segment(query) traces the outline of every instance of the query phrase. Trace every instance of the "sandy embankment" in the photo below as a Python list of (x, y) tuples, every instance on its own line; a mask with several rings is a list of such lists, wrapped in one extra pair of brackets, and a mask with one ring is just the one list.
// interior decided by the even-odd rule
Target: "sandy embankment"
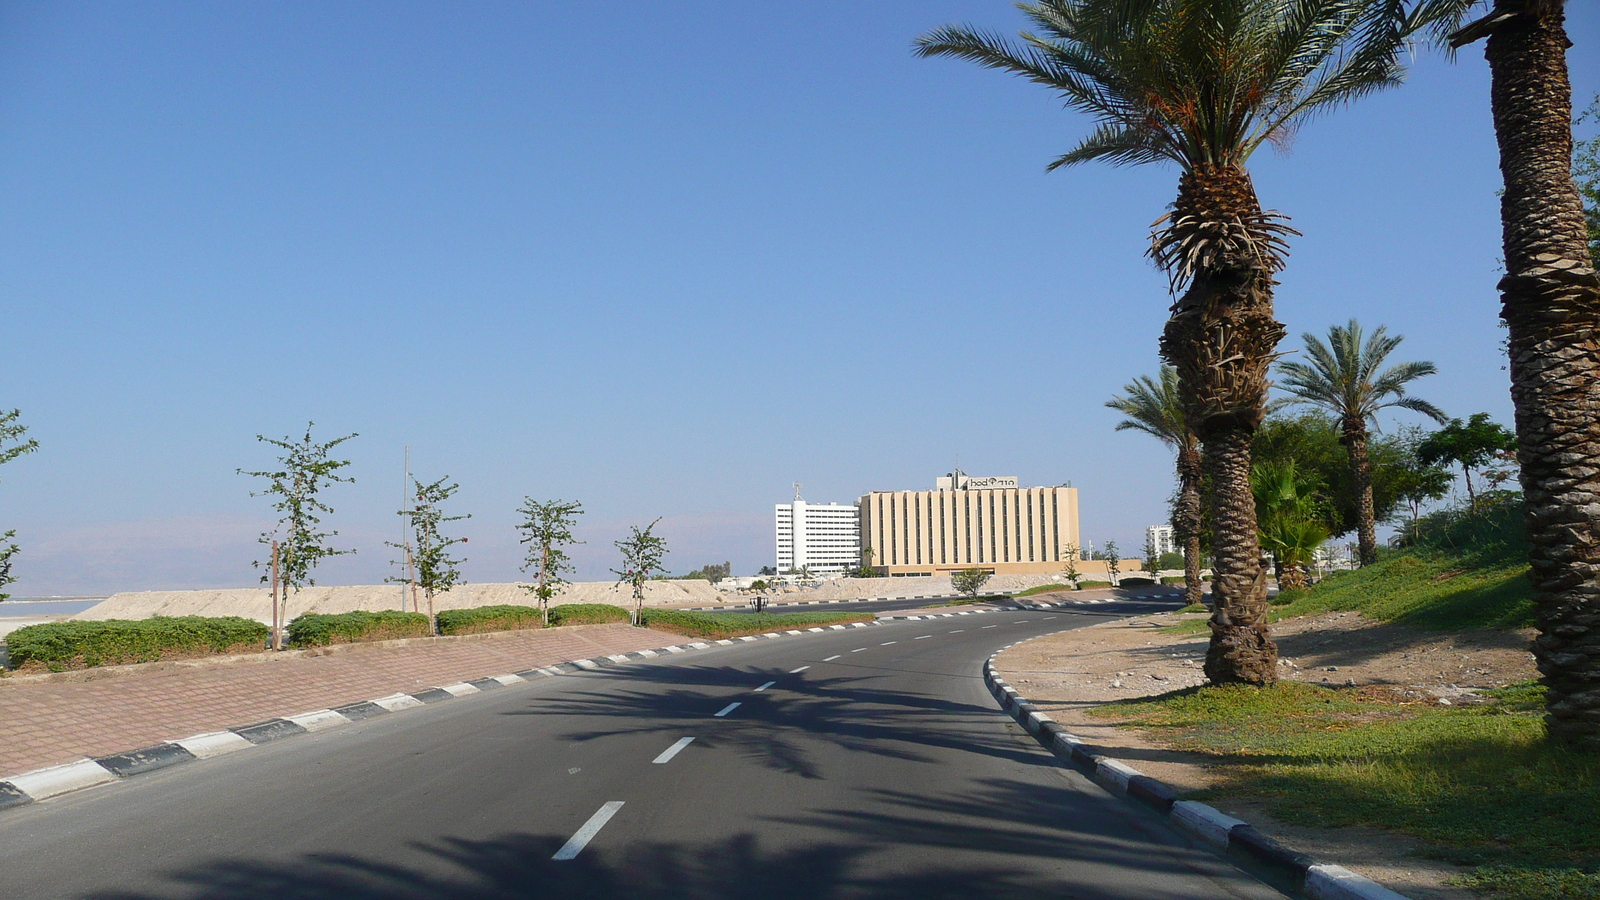
[[(271, 608), (267, 588), (129, 592), (119, 593), (72, 617), (80, 620), (139, 619), (160, 615), (241, 616), (271, 624)], [(814, 600), (840, 600), (882, 597), (946, 596), (953, 593), (949, 577), (919, 577), (911, 578), (840, 579), (825, 582), (815, 589), (781, 588), (765, 594), (779, 603)], [(310, 586), (289, 597), (288, 618), (307, 612), (334, 613), (401, 609), (403, 592), (400, 585)], [(645, 605), (653, 607), (688, 607), (749, 604), (753, 594), (719, 590), (703, 580), (650, 581), (646, 586)], [(535, 605), (532, 597), (519, 583), (466, 584), (434, 596), (434, 611), (502, 604)], [(554, 604), (589, 603), (632, 604), (629, 592), (612, 581), (571, 583), (556, 597)], [(1000, 575), (990, 579), (986, 591), (1014, 591), (1058, 580), (1056, 575)]]

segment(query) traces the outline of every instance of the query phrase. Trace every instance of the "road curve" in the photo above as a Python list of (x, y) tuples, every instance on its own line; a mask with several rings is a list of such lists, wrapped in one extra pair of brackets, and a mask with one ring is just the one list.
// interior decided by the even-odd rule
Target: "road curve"
[(626, 898), (630, 900), (884, 898), (1265, 898), (1282, 896), (1172, 831), (1156, 814), (1115, 798), (1060, 764), (1000, 711), (981, 680), (981, 661), (1004, 644), (1146, 608), (1152, 603), (1128, 602), (1083, 610), (1003, 611), (769, 640), (538, 681), (268, 745), (14, 810), (0, 821), (0, 890), (18, 898), (376, 900), (551, 898)]

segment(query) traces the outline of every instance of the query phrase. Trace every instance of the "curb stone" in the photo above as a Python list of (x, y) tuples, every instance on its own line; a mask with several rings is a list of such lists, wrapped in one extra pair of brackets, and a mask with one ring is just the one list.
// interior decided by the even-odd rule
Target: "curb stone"
[[(568, 662), (350, 703), (167, 741), (149, 747), (40, 769), (0, 779), (0, 811), (30, 805), (54, 796), (117, 781), (129, 777), (366, 719), (487, 692), (510, 684), (613, 667), (623, 664), (760, 639), (748, 638), (691, 643)], [(882, 625), (878, 621), (763, 635), (774, 638)]]
[[(1291, 850), (1250, 825), (1199, 802), (1178, 800), (1176, 790), (1121, 761), (1103, 755), (1042, 713), (999, 676), (994, 667), (998, 651), (983, 663), (984, 680), (1001, 707), (1057, 757), (1077, 766), (1110, 793), (1127, 796), (1159, 812), (1176, 828), (1227, 854), (1234, 854), (1257, 863), (1288, 884), (1293, 891), (1317, 900), (1405, 900), (1409, 899), (1343, 867), (1316, 863), (1310, 856)], [(1022, 640), (1000, 649), (1008, 649)]]

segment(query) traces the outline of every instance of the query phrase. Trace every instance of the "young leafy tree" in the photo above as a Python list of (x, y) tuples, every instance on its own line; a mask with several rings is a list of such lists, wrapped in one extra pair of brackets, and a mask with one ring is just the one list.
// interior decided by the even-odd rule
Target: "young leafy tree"
[(644, 595), (644, 584), (656, 574), (666, 573), (662, 562), (668, 552), (664, 538), (653, 534), (653, 528), (661, 521), (659, 517), (642, 530), (633, 525), (627, 538), (614, 542), (622, 557), (621, 568), (610, 570), (619, 576), (618, 584), (629, 584), (636, 607), (632, 613), (632, 624), (642, 625), (642, 610)]
[(975, 600), (979, 593), (990, 578), (990, 573), (978, 567), (974, 567), (954, 572), (951, 577), (952, 587), (959, 594)]
[[(37, 451), (39, 445), (36, 439), (24, 439), (28, 427), (19, 423), (20, 409), (0, 410), (0, 465), (10, 462), (23, 455)], [(14, 541), (16, 530), (12, 529), (0, 534), (0, 592), (16, 580), (13, 574), (13, 558), (21, 549)], [(0, 603), (10, 598), (10, 594), (0, 593)]]
[(1420, 521), (1424, 504), (1441, 499), (1448, 494), (1454, 477), (1450, 471), (1441, 465), (1424, 463), (1419, 456), (1419, 447), (1425, 438), (1421, 429), (1414, 426), (1401, 430), (1396, 441), (1399, 452), (1399, 463), (1391, 474), (1395, 494), (1406, 506), (1410, 513), (1412, 530), (1415, 531)]
[(1406, 395), (1406, 384), (1438, 371), (1431, 361), (1400, 363), (1384, 368), (1389, 356), (1403, 340), (1402, 335), (1389, 336), (1381, 325), (1364, 338), (1360, 322), (1351, 319), (1347, 326), (1330, 326), (1327, 344), (1312, 333), (1303, 334), (1307, 362), (1289, 361), (1279, 363), (1280, 385), (1297, 402), (1323, 409), (1340, 422), (1340, 441), (1347, 452), (1357, 498), (1359, 559), (1362, 566), (1374, 564), (1377, 552), (1376, 527), (1378, 520), (1374, 500), (1369, 424), (1374, 424), (1378, 412), (1389, 407), (1417, 411), (1441, 423), (1448, 421), (1444, 413), (1428, 401)]
[(1080, 555), (1080, 548), (1075, 544), (1068, 544), (1063, 547), (1063, 566), (1061, 575), (1074, 590), (1080, 590), (1081, 575), (1078, 570), (1077, 565)]
[(538, 598), (545, 627), (549, 626), (549, 603), (561, 586), (569, 583), (563, 576), (575, 569), (565, 548), (584, 542), (575, 540), (572, 530), (583, 511), (581, 502), (556, 500), (541, 503), (525, 496), (525, 503), (518, 511), (524, 519), (515, 527), (522, 533), (520, 543), (527, 546), (526, 557), (520, 571), (535, 571), (535, 583), (524, 587)]
[[(463, 582), (458, 566), (466, 560), (450, 557), (450, 547), (468, 542), (467, 538), (448, 538), (441, 533), (440, 525), (470, 518), (470, 514), (445, 516), (438, 506), (455, 494), (459, 487), (456, 483), (446, 484), (448, 475), (426, 485), (413, 478), (413, 496), (409, 508), (397, 512), (406, 519), (414, 544), (414, 574), (391, 580), (409, 583), (422, 590), (427, 601), (430, 627), (436, 628), (433, 598), (435, 593), (445, 591)], [(406, 545), (386, 542), (391, 547), (404, 550)]]
[(1461, 466), (1471, 508), (1476, 508), (1477, 497), (1472, 480), (1472, 470), (1486, 465), (1495, 460), (1497, 453), (1517, 448), (1517, 442), (1512, 433), (1497, 423), (1491, 421), (1487, 413), (1475, 413), (1464, 423), (1459, 419), (1451, 419), (1445, 427), (1427, 436), (1417, 445), (1417, 457), (1423, 465), (1452, 464)]
[(1200, 579), (1202, 531), (1202, 460), (1198, 437), (1190, 427), (1184, 413), (1176, 368), (1162, 364), (1156, 379), (1141, 375), (1123, 388), (1124, 394), (1107, 401), (1106, 406), (1122, 413), (1128, 417), (1117, 424), (1116, 430), (1138, 430), (1155, 437), (1175, 450), (1178, 492), (1171, 519), (1175, 535), (1183, 547), (1186, 582), (1185, 605), (1200, 604), (1204, 588)]
[(1147, 534), (1144, 549), (1143, 567), (1153, 581), (1159, 581), (1160, 559), (1160, 554), (1153, 536)]
[[(1594, 402), (1595, 385), (1600, 382), (1600, 354), (1595, 351), (1595, 334), (1600, 331), (1600, 284), (1581, 192), (1573, 176), (1572, 90), (1565, 56), (1572, 43), (1565, 28), (1565, 0), (1494, 0), (1488, 14), (1447, 36), (1454, 49), (1486, 38), (1485, 54), (1490, 68), (1490, 102), (1504, 184), (1501, 200), (1503, 277), (1498, 281), (1502, 318), (1508, 328), (1509, 363), (1538, 637), (1533, 650), (1546, 687), (1548, 733), (1561, 742), (1600, 749), (1600, 594), (1595, 585), (1600, 562), (1600, 518), (1593, 499), (1600, 494), (1600, 405)], [(1453, 0), (1457, 25), (1479, 5), (1468, 0)]]
[(1018, 4), (1037, 32), (1023, 32), (1020, 44), (968, 27), (946, 26), (918, 39), (918, 54), (955, 56), (1019, 75), (1052, 90), (1068, 107), (1088, 113), (1099, 127), (1050, 169), (1096, 160), (1120, 164), (1166, 163), (1180, 169), (1178, 194), (1170, 213), (1158, 220), (1149, 256), (1167, 272), (1176, 301), (1161, 340), (1162, 357), (1177, 369), (1185, 417), (1201, 440), (1203, 466), (1210, 484), (1214, 605), (1205, 671), (1212, 683), (1267, 683), (1277, 680), (1277, 650), (1268, 629), (1266, 588), (1250, 486), (1251, 440), (1265, 413), (1269, 368), (1285, 329), (1273, 316), (1273, 275), (1284, 267), (1289, 228), (1280, 214), (1262, 208), (1246, 166), (1254, 151), (1270, 143), (1283, 147), (1303, 121), (1400, 81), (1399, 53), (1411, 30), (1425, 23), (1407, 17), (1403, 0), (1040, 0)]
[[(356, 550), (335, 550), (328, 541), (338, 535), (337, 531), (320, 531), (322, 517), (335, 511), (319, 499), (320, 492), (334, 483), (354, 483), (354, 478), (338, 475), (352, 462), (331, 457), (335, 447), (359, 435), (354, 433), (325, 442), (317, 442), (312, 435), (313, 423), (309, 421), (304, 436), (298, 440), (288, 437), (278, 441), (258, 434), (256, 440), (272, 445), (282, 452), (276, 469), (259, 471), (236, 470), (241, 474), (266, 479), (269, 486), (250, 495), (272, 497), (272, 507), (281, 515), (277, 527), (260, 535), (259, 543), (270, 547), (274, 540), (279, 542), (278, 569), (284, 592), (283, 602), (287, 605), (288, 593), (315, 584), (313, 573), (316, 566), (329, 557), (353, 554)], [(270, 559), (252, 563), (257, 568), (270, 568)], [(269, 570), (261, 575), (261, 583), (270, 583), (271, 574)]]
[(1114, 587), (1120, 583), (1120, 564), (1121, 558), (1115, 541), (1107, 541), (1103, 552), (1107, 567), (1109, 582)]

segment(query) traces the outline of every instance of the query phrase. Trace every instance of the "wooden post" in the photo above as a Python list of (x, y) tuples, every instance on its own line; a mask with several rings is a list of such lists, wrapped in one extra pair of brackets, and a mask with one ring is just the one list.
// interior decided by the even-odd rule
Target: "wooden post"
[(280, 579), (279, 558), (279, 544), (275, 539), (271, 546), (272, 552), (271, 592), (273, 622), (272, 629), (272, 647), (274, 651), (282, 650), (281, 622), (279, 602)]
[(539, 573), (538, 592), (543, 613), (543, 627), (549, 627), (548, 600), (545, 595), (546, 573), (548, 565), (549, 548), (547, 544), (543, 549), (543, 557)]

